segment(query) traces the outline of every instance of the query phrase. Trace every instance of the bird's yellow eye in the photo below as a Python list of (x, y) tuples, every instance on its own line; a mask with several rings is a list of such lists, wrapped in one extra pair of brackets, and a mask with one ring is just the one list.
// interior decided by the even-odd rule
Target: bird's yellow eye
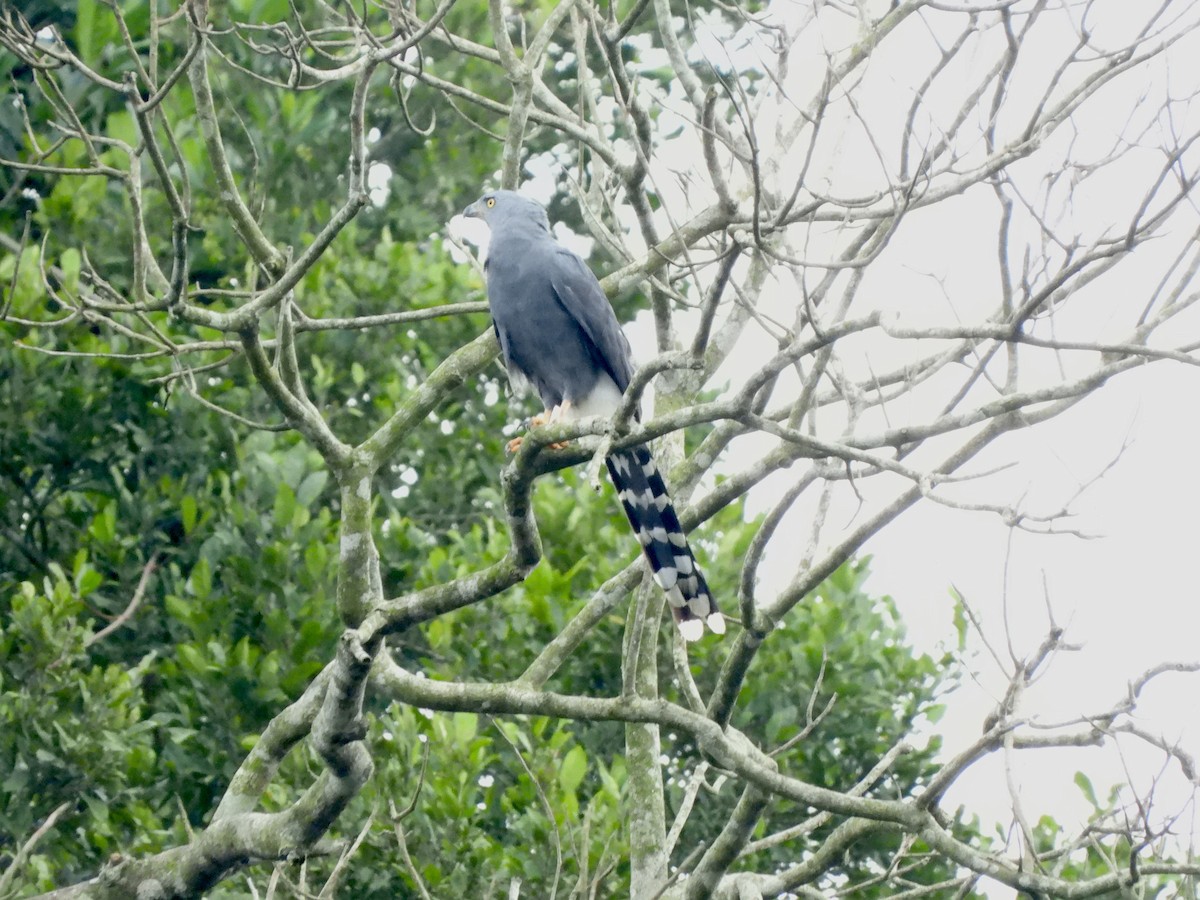
[(494, 197), (488, 197), (485, 201), (487, 207), (491, 208), (495, 206), (496, 201)]

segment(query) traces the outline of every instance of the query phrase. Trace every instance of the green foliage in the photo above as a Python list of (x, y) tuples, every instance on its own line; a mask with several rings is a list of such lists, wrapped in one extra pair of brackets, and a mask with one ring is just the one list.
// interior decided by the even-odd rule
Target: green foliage
[(6, 661), (0, 676), (0, 770), (6, 774), (0, 784), (0, 835), (27, 837), (48, 813), (65, 800), (72, 807), (60, 825), (59, 837), (29, 861), (28, 885), (51, 888), (59, 880), (83, 877), (94, 866), (93, 859), (119, 847), (143, 851), (161, 846), (173, 817), (159, 779), (161, 734), (149, 715), (146, 691), (157, 653), (150, 651), (132, 665), (98, 662), (84, 646), (90, 633), (84, 612), (101, 579), (81, 550), (70, 573), (54, 563), (39, 585), (25, 581), (14, 592), (0, 631), (0, 658)]

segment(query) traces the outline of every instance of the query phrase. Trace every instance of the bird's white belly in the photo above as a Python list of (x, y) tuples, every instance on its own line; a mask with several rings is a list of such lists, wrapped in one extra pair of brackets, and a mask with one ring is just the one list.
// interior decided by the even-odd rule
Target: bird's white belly
[(611, 377), (606, 372), (602, 372), (590, 392), (582, 397), (572, 399), (562, 412), (561, 418), (567, 421), (597, 416), (611, 416), (619, 407), (624, 396)]

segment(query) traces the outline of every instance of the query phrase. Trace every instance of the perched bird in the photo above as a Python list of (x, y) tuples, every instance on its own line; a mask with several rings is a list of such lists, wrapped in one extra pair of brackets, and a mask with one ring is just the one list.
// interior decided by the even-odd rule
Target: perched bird
[[(547, 411), (533, 420), (537, 424), (615, 413), (634, 371), (629, 345), (611, 306), (593, 273), (579, 256), (557, 242), (551, 234), (547, 215), (541, 204), (511, 191), (499, 190), (486, 194), (464, 210), (463, 216), (481, 218), (492, 231), (486, 265), (487, 289), (494, 328), (515, 393), (523, 393), (532, 385)], [(691, 551), (663, 481), (647, 446), (640, 445), (612, 453), (606, 460), (610, 476), (658, 585), (664, 590), (682, 634), (689, 641), (701, 638), (705, 624), (718, 635), (726, 630), (724, 620)]]

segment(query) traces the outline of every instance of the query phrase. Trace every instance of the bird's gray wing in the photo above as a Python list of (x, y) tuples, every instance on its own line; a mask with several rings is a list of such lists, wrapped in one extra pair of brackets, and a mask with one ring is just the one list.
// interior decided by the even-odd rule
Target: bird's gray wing
[(524, 397), (529, 391), (531, 383), (527, 375), (513, 359), (508, 330), (502, 330), (494, 317), (492, 321), (494, 333), (501, 350), (501, 357), (509, 377), (509, 382), (513, 395), (517, 397)]
[(633, 366), (629, 345), (610, 304), (595, 276), (579, 256), (566, 248), (558, 246), (551, 260), (550, 282), (558, 301), (578, 324), (596, 350), (601, 364), (622, 392), (626, 390), (633, 373)]

